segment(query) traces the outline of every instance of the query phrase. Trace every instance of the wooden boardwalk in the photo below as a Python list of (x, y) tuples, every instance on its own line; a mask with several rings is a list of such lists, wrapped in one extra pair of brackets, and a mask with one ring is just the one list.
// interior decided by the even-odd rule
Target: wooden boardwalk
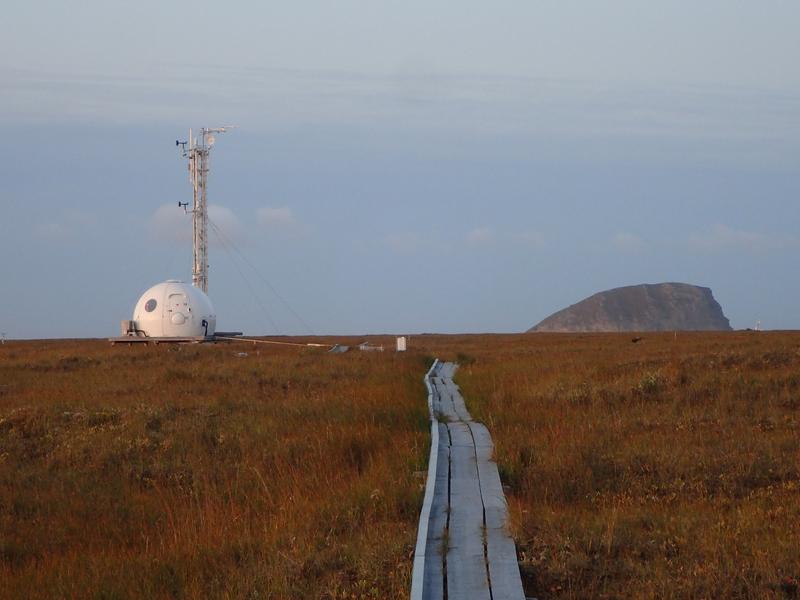
[(492, 460), (493, 448), (491, 437), (485, 426), (472, 420), (457, 386), (452, 379), (457, 365), (436, 361), (426, 377), (431, 415), (432, 444), (425, 498), (420, 520), (412, 581), (411, 600), (525, 600), (516, 557), (515, 545), (506, 528), (507, 507), (496, 465)]

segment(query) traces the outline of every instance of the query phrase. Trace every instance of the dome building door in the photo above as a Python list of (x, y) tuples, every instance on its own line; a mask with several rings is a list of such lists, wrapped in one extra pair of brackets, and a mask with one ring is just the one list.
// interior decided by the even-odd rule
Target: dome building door
[(191, 312), (188, 303), (188, 299), (186, 295), (182, 293), (173, 293), (168, 296), (167, 308), (169, 315), (169, 321), (171, 325), (179, 326), (183, 325), (189, 321), (191, 316)]

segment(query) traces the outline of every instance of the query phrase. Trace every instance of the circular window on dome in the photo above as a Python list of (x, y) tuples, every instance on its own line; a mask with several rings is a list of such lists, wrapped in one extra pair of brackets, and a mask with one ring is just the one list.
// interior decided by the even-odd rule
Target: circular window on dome
[(146, 303), (144, 307), (147, 312), (153, 312), (155, 309), (157, 305), (157, 301), (154, 299), (149, 299)]

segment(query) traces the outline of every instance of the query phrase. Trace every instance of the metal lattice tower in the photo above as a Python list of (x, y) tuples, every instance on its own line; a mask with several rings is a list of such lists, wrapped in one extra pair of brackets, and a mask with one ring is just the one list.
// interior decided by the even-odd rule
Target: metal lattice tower
[(188, 210), (188, 203), (177, 203), (193, 216), (193, 251), (192, 284), (206, 293), (208, 292), (208, 211), (207, 186), (210, 151), (215, 141), (214, 134), (226, 132), (230, 127), (219, 128), (202, 128), (199, 139), (194, 137), (190, 128), (188, 141), (184, 142), (176, 141), (176, 145), (183, 146), (183, 156), (188, 158), (190, 180), (193, 190), (192, 211)]

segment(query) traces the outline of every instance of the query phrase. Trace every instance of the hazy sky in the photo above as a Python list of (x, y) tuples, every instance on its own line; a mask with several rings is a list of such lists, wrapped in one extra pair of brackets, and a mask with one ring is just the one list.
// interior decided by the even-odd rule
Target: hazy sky
[(192, 2), (5, 2), (0, 29), (0, 327), (9, 337), (114, 336), (146, 287), (168, 278), (190, 279), (189, 221), (175, 205), (191, 197), (184, 161), (173, 144), (190, 127), (238, 125), (215, 146), (209, 194), (213, 220), (242, 253), (212, 242), (210, 288), (221, 329), (240, 329), (252, 334), (495, 331), (523, 331), (552, 312), (604, 288), (647, 282), (678, 281), (710, 286), (735, 327), (799, 328), (797, 258), (800, 247), (800, 4), (794, 1), (640, 1), (396, 2)]

